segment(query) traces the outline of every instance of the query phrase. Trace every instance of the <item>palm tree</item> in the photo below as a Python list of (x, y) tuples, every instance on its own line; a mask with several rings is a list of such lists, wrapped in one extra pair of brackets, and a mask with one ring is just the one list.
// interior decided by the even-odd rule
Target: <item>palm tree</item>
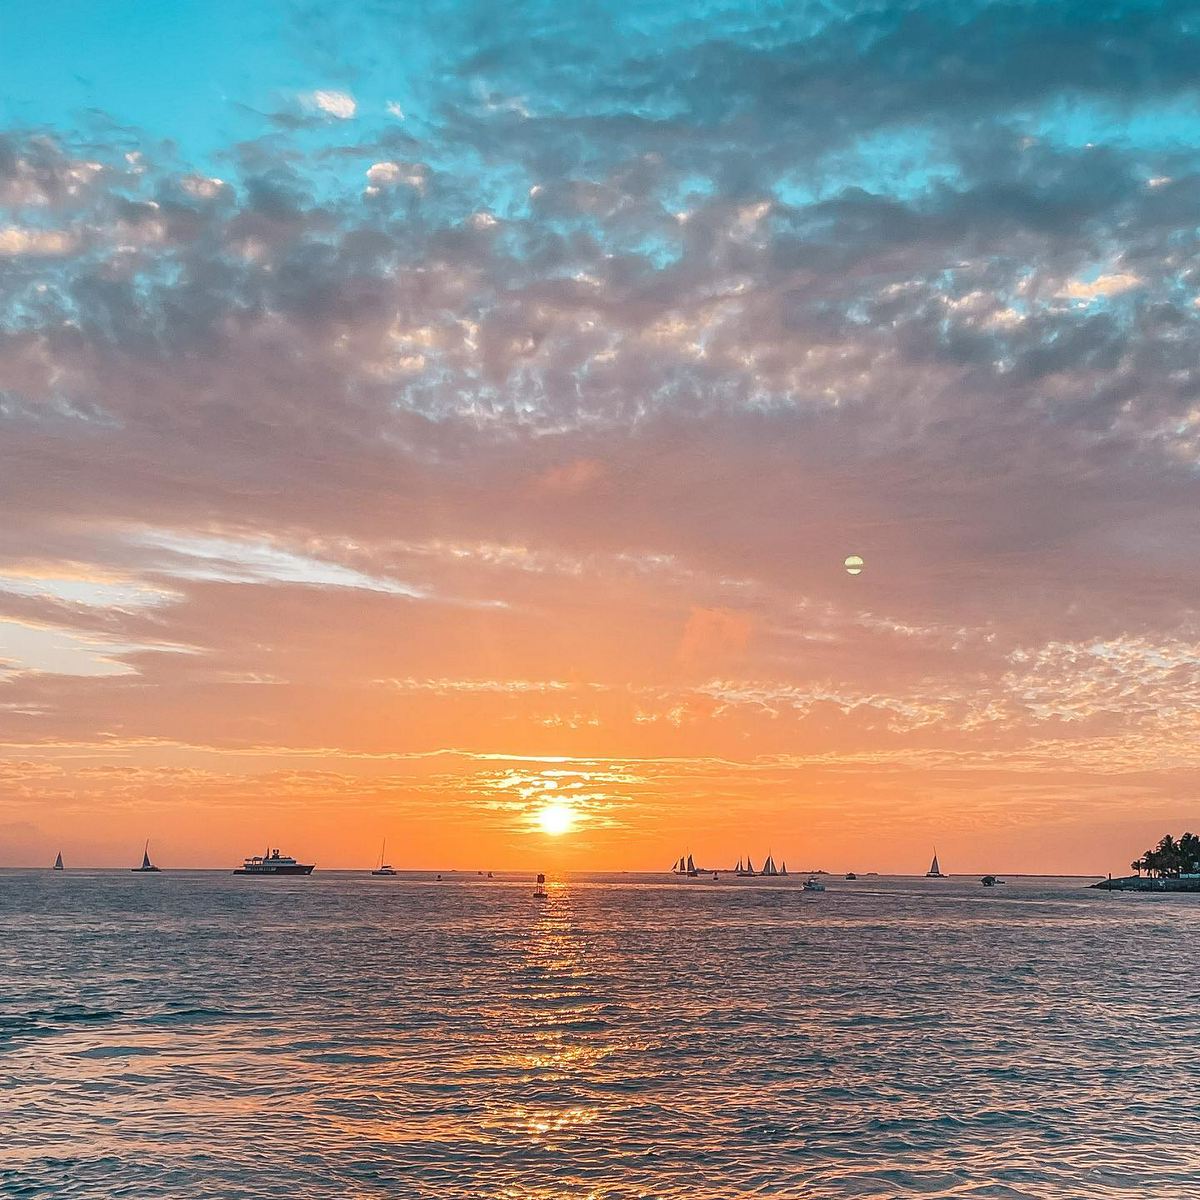
[(1178, 844), (1180, 852), (1182, 871), (1189, 874), (1200, 873), (1200, 837), (1190, 832), (1185, 832), (1181, 837)]

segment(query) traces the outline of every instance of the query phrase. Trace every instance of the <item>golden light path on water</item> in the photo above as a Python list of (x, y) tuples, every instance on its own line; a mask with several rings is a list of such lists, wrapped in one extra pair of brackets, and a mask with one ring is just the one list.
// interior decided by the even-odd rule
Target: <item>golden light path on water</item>
[(179, 1198), (308, 1197), (727, 1200), (768, 1195), (865, 1198), (994, 1196), (1180, 1199), (1194, 1190), (1194, 1109), (1183, 1100), (1200, 1088), (1197, 912), (1186, 898), (1116, 897), (1083, 889), (1080, 881), (1016, 880), (987, 892), (974, 880), (829, 880), (826, 893), (804, 893), (799, 879), (674, 881), (666, 877), (549, 877), (548, 900), (534, 901), (531, 877), (334, 874), (268, 881), (201, 872), (139, 877), (124, 873), (0, 871), (0, 1195)]

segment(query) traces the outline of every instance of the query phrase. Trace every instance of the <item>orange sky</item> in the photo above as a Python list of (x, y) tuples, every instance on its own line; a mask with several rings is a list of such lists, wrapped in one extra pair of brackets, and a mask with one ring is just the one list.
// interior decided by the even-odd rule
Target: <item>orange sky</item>
[[(716, 867), (769, 852), (795, 869), (924, 871), (935, 844), (948, 871), (1118, 872), (1163, 833), (1200, 828), (1200, 428), (1195, 353), (1200, 327), (1200, 266), (1191, 263), (1200, 180), (1183, 117), (1193, 78), (1149, 50), (1134, 73), (1105, 25), (1080, 54), (1042, 55), (1036, 5), (997, 29), (986, 12), (961, 19), (952, 56), (888, 13), (657, 12), (653, 21), (578, 8), (538, 30), (415, 8), (401, 37), (378, 5), (312, 32), (287, 4), (264, 12), (258, 42), (208, 24), (81, 25), (76, 41), (26, 31), (24, 100), (0, 113), (0, 861), (130, 866), (147, 836), (163, 866), (228, 866), (271, 843), (328, 868), (369, 866), (385, 836), (397, 867), (662, 869), (683, 852)], [(1112, 93), (1090, 65), (1076, 94), (1064, 72), (1111, 52)], [(549, 837), (537, 814), (565, 804), (572, 829)]]

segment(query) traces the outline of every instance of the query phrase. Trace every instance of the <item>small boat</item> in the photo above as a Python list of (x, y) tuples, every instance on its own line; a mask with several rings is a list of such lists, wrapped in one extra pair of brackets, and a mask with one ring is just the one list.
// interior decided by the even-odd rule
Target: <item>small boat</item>
[(982, 877), (981, 882), (982, 886), (987, 887), (994, 887), (998, 884), (1004, 883), (1005, 881), (991, 874)]
[(148, 853), (148, 839), (145, 844), (143, 858), (141, 866), (129, 869), (133, 872), (138, 873), (144, 872), (157, 873), (161, 869), (151, 863)]
[(700, 873), (694, 862), (693, 858), (690, 853), (685, 856), (681, 856), (677, 863), (673, 864), (672, 873), (678, 876), (685, 876), (691, 878), (696, 878)]
[(739, 877), (755, 877), (757, 873), (754, 869), (751, 859), (747, 856), (744, 865), (740, 858), (734, 874)]
[(547, 894), (545, 887), (545, 874), (539, 873), (536, 878), (536, 887), (532, 897), (539, 899), (547, 899)]
[(855, 881), (858, 877), (853, 871), (846, 873), (845, 878), (848, 881)]
[(935, 850), (930, 868), (926, 873), (926, 878), (945, 878), (940, 869), (937, 855)]
[(803, 883), (803, 890), (809, 892), (824, 892), (826, 889), (825, 884), (814, 877), (810, 877)]
[(236, 875), (277, 876), (311, 875), (316, 864), (301, 864), (293, 857), (280, 854), (279, 849), (269, 849), (264, 855), (248, 857), (243, 861), (243, 865), (232, 872)]
[(61, 850), (57, 855), (54, 863), (52, 869), (56, 871), (64, 871), (64, 867)]
[(371, 871), (372, 876), (395, 876), (399, 873), (390, 865), (385, 863), (386, 839), (382, 842), (379, 866)]
[(773, 856), (769, 853), (762, 867), (760, 874), (765, 877), (777, 877), (779, 873), (773, 860)]
[(486, 878), (491, 879), (495, 878), (494, 877), (493, 872), (489, 871), (488, 870), (486, 877)]

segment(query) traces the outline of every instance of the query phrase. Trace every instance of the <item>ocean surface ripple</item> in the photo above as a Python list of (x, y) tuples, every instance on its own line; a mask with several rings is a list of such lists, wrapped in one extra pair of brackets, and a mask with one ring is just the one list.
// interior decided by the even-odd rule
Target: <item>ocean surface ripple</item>
[(1179, 1198), (1200, 1196), (1200, 897), (1091, 893), (1077, 880), (1017, 879), (989, 892), (973, 880), (831, 880), (825, 893), (803, 893), (797, 881), (672, 881), (627, 875), (552, 879), (548, 901), (534, 901), (528, 878), (371, 876), (323, 871), (308, 879), (247, 879), (213, 872), (0, 872), (0, 1195), (31, 1197), (481, 1197), (514, 1200), (759, 1197)]

